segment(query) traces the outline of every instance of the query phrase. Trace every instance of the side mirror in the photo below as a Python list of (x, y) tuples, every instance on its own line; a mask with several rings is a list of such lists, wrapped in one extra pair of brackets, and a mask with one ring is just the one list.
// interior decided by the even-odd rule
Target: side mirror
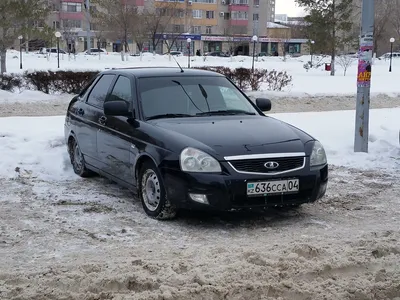
[(104, 105), (104, 114), (107, 116), (123, 116), (132, 117), (132, 113), (129, 110), (129, 106), (128, 102), (119, 100), (120, 101), (113, 101), (105, 102)]
[(269, 99), (263, 98), (257, 98), (256, 100), (256, 104), (258, 108), (262, 111), (270, 111), (272, 107), (271, 101)]

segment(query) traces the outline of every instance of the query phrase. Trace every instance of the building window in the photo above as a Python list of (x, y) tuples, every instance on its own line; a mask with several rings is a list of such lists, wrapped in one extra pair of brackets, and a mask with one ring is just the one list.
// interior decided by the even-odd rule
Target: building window
[(201, 32), (201, 26), (192, 26), (192, 33), (195, 34), (200, 34)]
[(192, 13), (193, 14), (193, 18), (201, 19), (202, 17), (202, 12), (204, 11), (200, 10), (193, 10)]
[(232, 20), (248, 20), (248, 12), (244, 11), (232, 11)]
[(260, 14), (256, 13), (254, 14), (253, 15), (253, 21), (258, 21), (259, 19), (259, 15)]
[(209, 19), (214, 19), (214, 11), (206, 11), (206, 18)]
[(62, 4), (62, 11), (67, 12), (81, 12), (82, 10), (82, 3), (64, 2)]
[(175, 24), (174, 26), (173, 24), (173, 33), (182, 33), (184, 30), (184, 25)]
[(249, 4), (248, 0), (231, 0), (231, 3), (235, 5), (247, 5)]
[(58, 12), (60, 7), (59, 4), (60, 3), (52, 3), (51, 6), (51, 10), (54, 12)]
[(259, 6), (260, 3), (259, 2), (261, 1), (257, 0), (253, 0), (253, 5), (255, 6)]
[(60, 29), (60, 22), (58, 21), (53, 21), (53, 29)]
[(70, 28), (68, 29), (75, 28), (80, 28), (82, 27), (81, 22), (81, 20), (62, 20), (62, 24), (63, 28)]
[(224, 20), (229, 20), (230, 18), (230, 13), (225, 13), (224, 16)]
[(212, 34), (212, 26), (206, 26), (206, 34)]

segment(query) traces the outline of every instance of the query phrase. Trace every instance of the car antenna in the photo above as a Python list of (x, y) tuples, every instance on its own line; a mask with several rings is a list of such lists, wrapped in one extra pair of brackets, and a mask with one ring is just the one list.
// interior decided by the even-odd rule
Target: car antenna
[(174, 56), (175, 55), (172, 55), (170, 54), (179, 67), (181, 71), (181, 73), (184, 73), (184, 70), (183, 69), (177, 61)]

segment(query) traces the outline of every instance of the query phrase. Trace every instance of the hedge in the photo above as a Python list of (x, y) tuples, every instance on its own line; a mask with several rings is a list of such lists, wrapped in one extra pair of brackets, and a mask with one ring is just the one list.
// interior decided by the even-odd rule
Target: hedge
[[(100, 72), (93, 71), (39, 71), (35, 72), (25, 72), (22, 74), (5, 74), (0, 76), (0, 89), (10, 91), (14, 91), (18, 89), (27, 89), (41, 91), (47, 94), (65, 93), (78, 94), (88, 81)], [(256, 69), (253, 74), (252, 69), (242, 68), (233, 69), (226, 67), (216, 66), (218, 67), (198, 67), (197, 69), (209, 70), (220, 73), (228, 77), (240, 88), (244, 90), (251, 88), (254, 91), (259, 90), (262, 83), (266, 83), (268, 90), (276, 91), (280, 91), (291, 83), (292, 77), (285, 72), (278, 72), (274, 70), (270, 72), (264, 69)]]

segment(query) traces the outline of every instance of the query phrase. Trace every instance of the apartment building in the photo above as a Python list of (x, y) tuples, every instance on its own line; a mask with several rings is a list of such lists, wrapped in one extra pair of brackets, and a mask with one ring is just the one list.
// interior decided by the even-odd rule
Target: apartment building
[[(235, 54), (247, 55), (251, 53), (253, 44), (250, 40), (254, 34), (259, 38), (256, 47), (256, 52), (281, 53), (279, 43), (290, 44), (305, 44), (307, 40), (290, 40), (290, 27), (277, 29), (275, 25), (275, 0), (121, 0), (129, 4), (136, 4), (140, 9), (152, 7), (158, 10), (169, 3), (174, 3), (174, 7), (178, 13), (171, 21), (170, 27), (163, 32), (157, 33), (160, 40), (154, 50), (150, 40), (144, 47), (144, 51), (155, 51), (159, 53), (167, 52), (166, 42), (173, 44), (172, 49), (187, 52), (187, 38), (191, 37), (192, 43), (190, 48), (193, 55), (198, 49), (202, 53), (216, 51), (231, 52)], [(63, 34), (63, 47), (70, 50), (82, 51), (86, 49), (86, 38), (90, 35), (91, 47), (97, 47), (98, 41), (101, 47), (111, 51), (121, 51), (121, 43), (118, 39), (101, 40), (96, 38), (96, 28), (90, 28), (89, 17), (86, 7), (87, 0), (51, 0), (52, 12), (47, 21), (47, 25)], [(129, 44), (132, 52), (138, 52), (135, 41), (131, 40)], [(89, 2), (91, 9), (102, 9), (93, 7)], [(282, 37), (282, 30), (287, 31)], [(299, 46), (294, 47), (302, 52)]]

